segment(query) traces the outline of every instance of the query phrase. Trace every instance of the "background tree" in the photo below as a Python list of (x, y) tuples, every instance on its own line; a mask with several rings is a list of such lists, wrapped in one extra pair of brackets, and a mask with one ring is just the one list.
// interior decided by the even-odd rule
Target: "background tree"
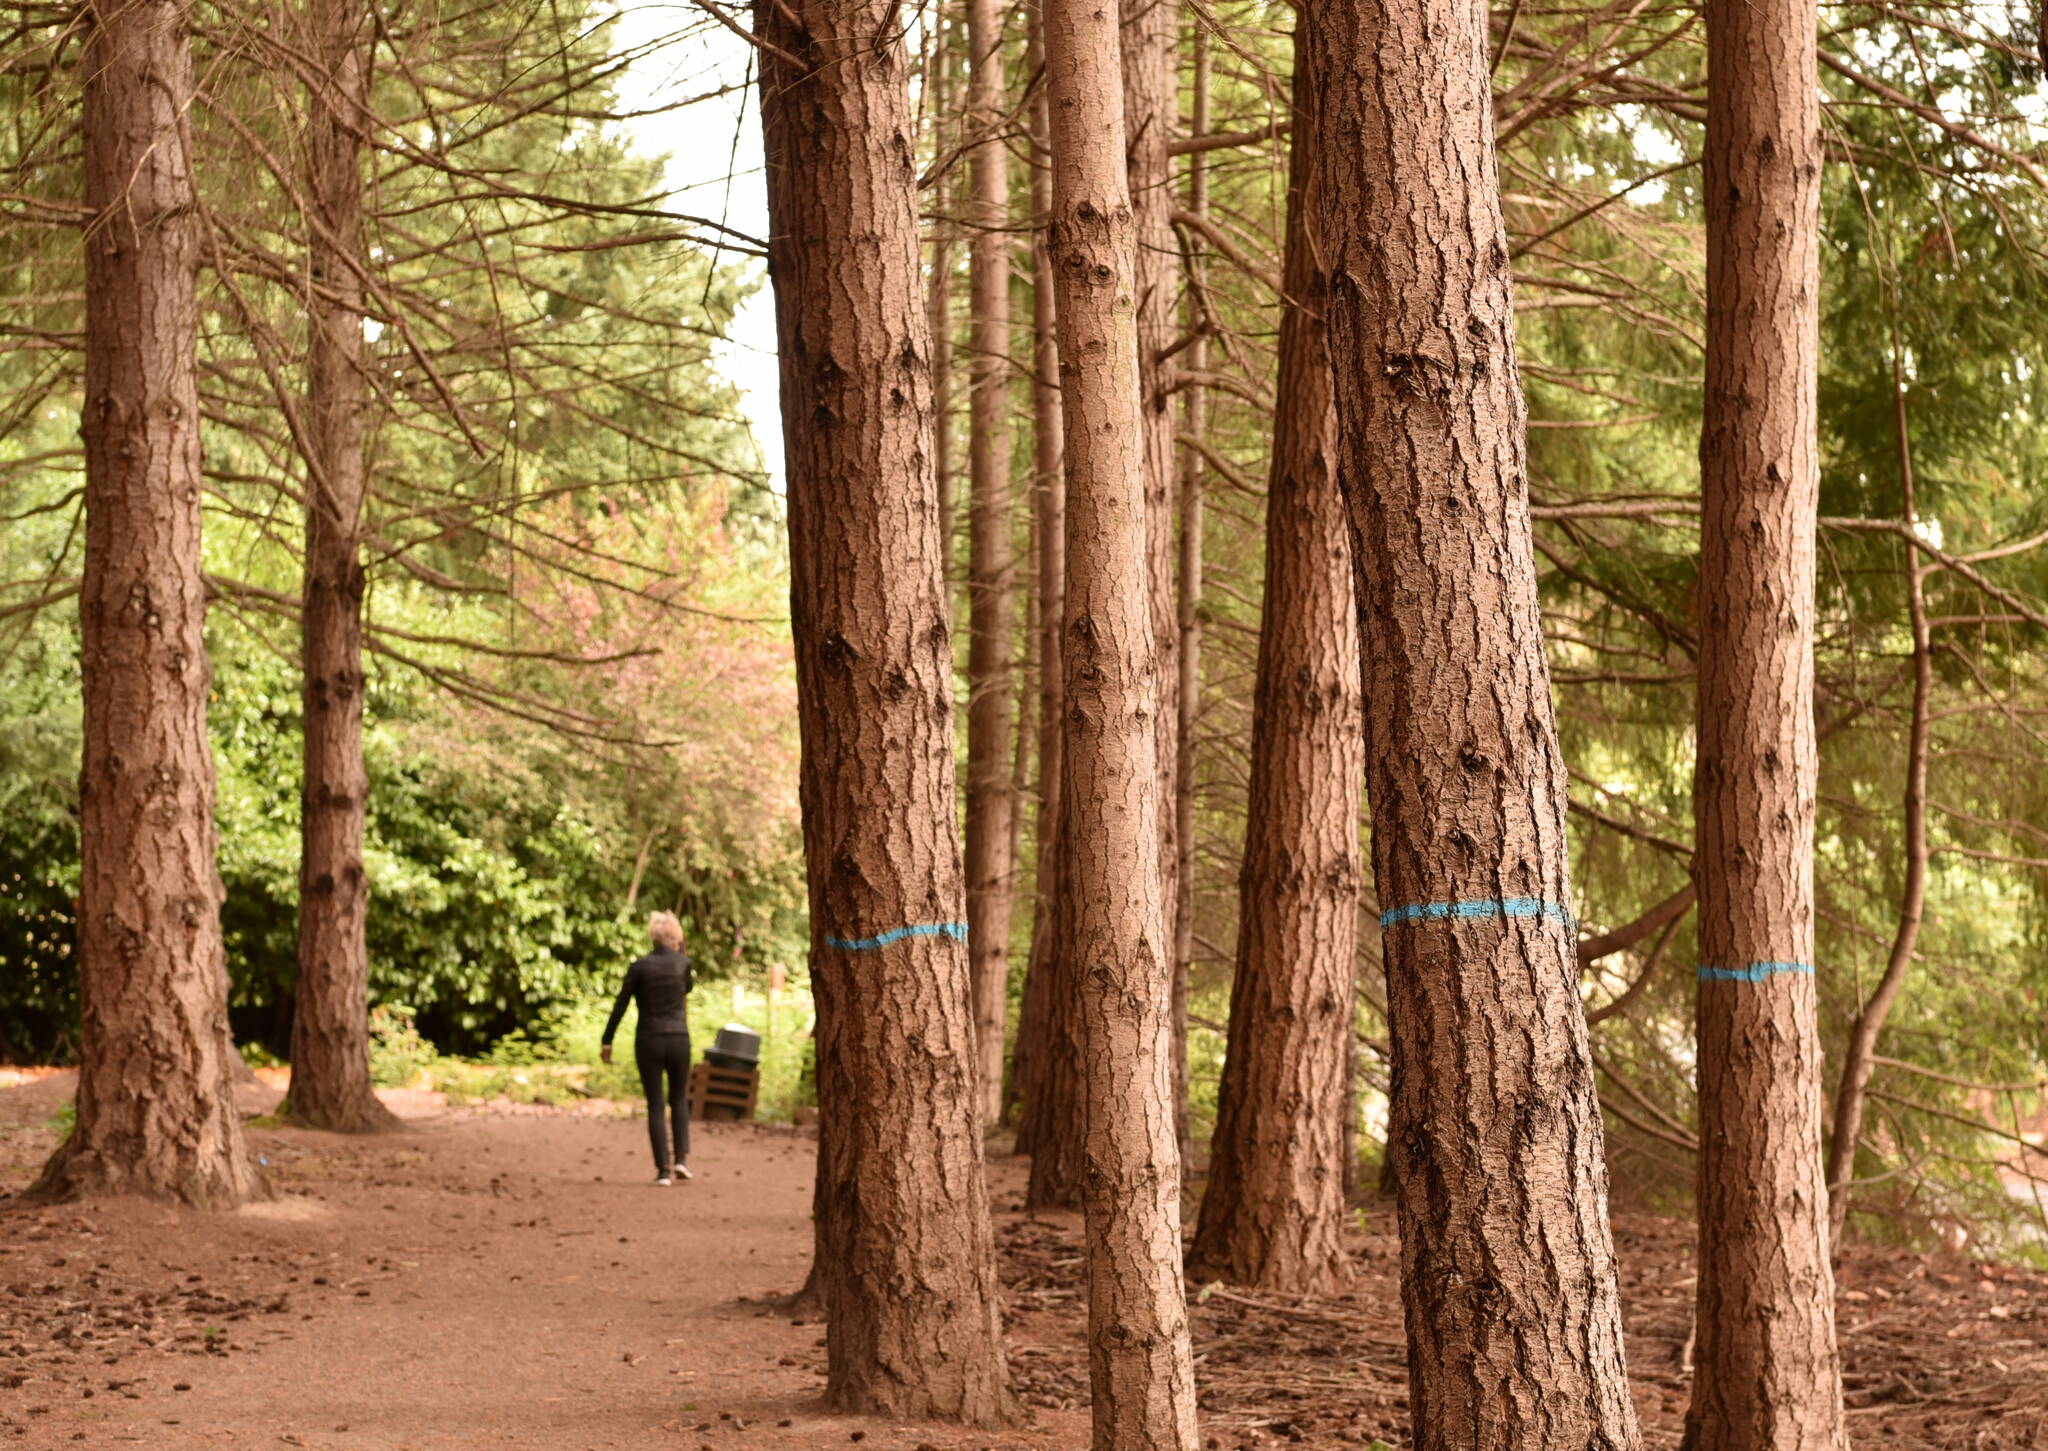
[(1144, 1451), (1192, 1451), (1196, 1441), (1193, 1373), (1181, 1272), (1180, 1183), (1171, 1011), (1172, 956), (1164, 911), (1171, 878), (1162, 872), (1161, 697), (1156, 580), (1131, 565), (1154, 557), (1153, 468), (1146, 432), (1137, 252), (1140, 236), (1125, 164), (1116, 16), (1084, 2), (1045, 0), (1044, 15), (1053, 185), (1046, 241), (1056, 266), (1067, 494), (1063, 653), (1066, 726), (1062, 752), (1062, 957), (1078, 1006), (1078, 1044), (1084, 1094), (1091, 1405), (1095, 1444)]
[[(1178, 125), (1178, 18), (1173, 7), (1150, 0), (1121, 0), (1121, 79), (1130, 199), (1136, 226), (1136, 324), (1144, 435), (1149, 541), (1146, 556), (1154, 624), (1158, 701), (1153, 720), (1162, 804), (1156, 816), (1168, 948), (1177, 941), (1179, 745), (1179, 615), (1175, 579), (1177, 478), (1171, 354), (1179, 253), (1170, 223), (1174, 197), (1170, 146)], [(1184, 1154), (1189, 1143), (1186, 1039), (1187, 983), (1176, 971), (1172, 983), (1176, 1136)]]
[(371, 1088), (368, 1052), (367, 880), (362, 857), (369, 780), (363, 762), (363, 573), (357, 537), (368, 484), (365, 441), (368, 388), (364, 338), (365, 259), (362, 235), (362, 140), (371, 125), (367, 17), (344, 0), (308, 0), (305, 49), (315, 60), (307, 95), (306, 177), (309, 291), (306, 410), (301, 425), (307, 468), (301, 637), (303, 742), (298, 963), (287, 1114), (312, 1126), (354, 1132), (396, 1125)]
[[(1060, 798), (1063, 681), (1059, 647), (1063, 629), (1065, 564), (1061, 402), (1053, 265), (1043, 224), (1050, 213), (1049, 126), (1043, 84), (1036, 84), (1026, 99), (1026, 121), (1032, 150), (1029, 190), (1032, 249), (1032, 321), (1033, 517), (1038, 546), (1037, 704), (1037, 795), (1034, 819), (1032, 924), (1004, 1117), (1017, 1119), (1016, 1153), (1032, 1153), (1024, 1115), (1040, 1103), (1032, 1079), (1048, 1032), (1049, 955), (1055, 948), (1057, 833)], [(1037, 77), (1043, 68), (1042, 9), (1032, 2), (1026, 5), (1026, 72)]]
[(1812, 836), (1818, 766), (1813, 704), (1814, 534), (1819, 485), (1817, 405), (1821, 141), (1813, 58), (1817, 18), (1813, 8), (1787, 0), (1767, 6), (1714, 4), (1706, 9), (1709, 89), (1703, 183), (1707, 248), (1707, 317), (1702, 467), (1695, 871), (1699, 894), (1698, 1045), (1700, 1122), (1698, 1352), (1686, 1444), (1702, 1448), (1845, 1447), (1820, 1128), (1821, 1051), (1814, 1011)]
[(968, 0), (969, 91), (966, 124), (979, 138), (970, 150), (973, 230), (970, 260), (972, 304), (970, 433), (968, 739), (966, 832), (969, 944), (984, 1118), (992, 1123), (1000, 1112), (1008, 996), (1013, 862), (1011, 757), (1012, 675), (1012, 579), (1010, 456), (1010, 259), (1008, 153), (1001, 135), (1006, 109), (1002, 39), (1004, 10), (995, 0)]
[[(632, 940), (617, 912), (635, 890), (691, 915), (723, 972), (797, 959), (803, 935), (780, 518), (730, 387), (711, 375), (709, 352), (749, 284), (664, 202), (659, 167), (631, 149), (612, 120), (618, 59), (608, 27), (508, 29), (504, 13), (415, 5), (376, 37), (372, 115), (359, 144), (380, 160), (365, 202), (361, 372), (377, 421), (359, 530), (364, 573), (367, 930), (372, 1001), (414, 1009), (417, 1028), (443, 1049), (478, 1053), (515, 1030), (551, 1045)], [(193, 15), (201, 78), (189, 113), (199, 167), (199, 374), (214, 745), (232, 1023), (250, 1053), (289, 1054), (295, 1013), (302, 735), (299, 682), (308, 393), (308, 87), (322, 87), (298, 24), (273, 30), (237, 6)], [(0, 637), (0, 737), (34, 746), (5, 765), (36, 808), (0, 834), (0, 857), (37, 895), (0, 900), (0, 1000), (45, 1004), (14, 1024), (15, 1052), (62, 1056), (76, 1027), (70, 902), (75, 896), (77, 504), (82, 458), (67, 445), (80, 384), (82, 278), (59, 230), (78, 132), (75, 51), (32, 25), (46, 44), (6, 74), (7, 165), (37, 214), (0, 216), (11, 285), (38, 301), (34, 331), (0, 338), (1, 407), (33, 423), (5, 434), (5, 577), (41, 580)], [(719, 682), (719, 690), (648, 690), (657, 658), (679, 679)]]
[(1357, 614), (1344, 505), (1335, 474), (1336, 421), (1323, 314), (1328, 288), (1314, 231), (1316, 114), (1321, 89), (1314, 32), (1296, 35), (1288, 226), (1273, 458), (1267, 496), (1265, 580), (1236, 968), (1209, 1175), (1190, 1261), (1190, 1273), (1296, 1294), (1330, 1294), (1351, 1277), (1345, 1244), (1344, 1155), (1360, 871), (1359, 853), (1363, 758)]

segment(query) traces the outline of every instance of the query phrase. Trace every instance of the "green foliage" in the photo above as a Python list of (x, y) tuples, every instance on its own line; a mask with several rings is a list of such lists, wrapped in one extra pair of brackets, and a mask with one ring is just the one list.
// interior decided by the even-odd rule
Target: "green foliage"
[(371, 1009), (369, 1021), (370, 1037), (369, 1057), (372, 1080), (376, 1086), (386, 1088), (416, 1087), (439, 1059), (438, 1051), (417, 1030), (414, 1009), (401, 1004), (383, 1003)]
[(58, 762), (76, 761), (77, 710), (47, 709), (29, 693), (14, 698), (14, 709), (0, 712), (0, 1060), (35, 1060), (74, 1041), (78, 1009), (72, 952), (78, 882), (78, 840), (75, 813), (75, 780)]
[[(599, 993), (641, 946), (627, 903), (689, 913), (711, 976), (798, 953), (806, 933), (792, 785), (795, 736), (779, 511), (751, 467), (756, 452), (710, 351), (754, 280), (679, 230), (649, 225), (662, 171), (602, 118), (610, 104), (609, 22), (576, 4), (535, 26), (502, 11), (426, 4), (379, 36), (373, 103), (382, 115), (427, 118), (388, 130), (369, 195), (371, 496), (366, 507), (369, 952), (371, 1001), (409, 1011), (409, 1032), (447, 1052), (481, 1053), (510, 1032), (540, 1033), (551, 1012)], [(298, 506), (309, 485), (284, 408), (305, 390), (304, 219), (296, 208), (300, 79), (240, 13), (207, 10), (195, 40), (207, 86), (191, 120), (207, 208), (234, 241), (201, 279), (205, 566), (220, 592), (208, 616), (222, 911), (237, 1037), (284, 1052), (295, 976), (299, 809)], [(63, 1057), (75, 1041), (76, 774), (80, 757), (76, 612), (64, 590), (80, 569), (76, 241), (0, 218), (0, 273), (50, 346), (0, 352), (0, 1003), (0, 1056)], [(0, 155), (59, 201), (72, 183), (78, 79), (53, 30), (36, 60), (0, 77)]]
[[(552, 1005), (530, 1029), (518, 1029), (499, 1038), (480, 1056), (465, 1058), (439, 1054), (417, 1034), (405, 1009), (380, 1008), (373, 1012), (372, 1071), (379, 1085), (428, 1087), (444, 1093), (452, 1104), (482, 1104), (501, 1100), (517, 1104), (560, 1105), (596, 1098), (636, 1106), (644, 1096), (633, 1054), (633, 1015), (630, 1008), (616, 1040), (613, 1064), (603, 1063), (600, 1039), (613, 1002), (609, 995), (590, 995)], [(761, 1034), (763, 1041), (756, 1118), (787, 1121), (799, 1107), (815, 1103), (815, 1084), (807, 1078), (812, 1006), (807, 991), (784, 990), (771, 1021), (765, 994), (734, 981), (698, 985), (691, 997), (694, 1057), (700, 1061), (720, 1026), (736, 1022)]]

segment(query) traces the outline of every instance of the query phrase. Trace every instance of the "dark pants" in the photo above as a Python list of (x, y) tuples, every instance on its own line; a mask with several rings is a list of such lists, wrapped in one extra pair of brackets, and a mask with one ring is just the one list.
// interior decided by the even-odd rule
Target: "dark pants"
[[(636, 1062), (647, 1101), (650, 1142), (657, 1171), (666, 1176), (673, 1165), (686, 1160), (689, 1146), (688, 1081), (691, 1059), (691, 1039), (687, 1033), (635, 1036)], [(669, 1157), (669, 1128), (664, 1118), (673, 1120), (673, 1159)]]

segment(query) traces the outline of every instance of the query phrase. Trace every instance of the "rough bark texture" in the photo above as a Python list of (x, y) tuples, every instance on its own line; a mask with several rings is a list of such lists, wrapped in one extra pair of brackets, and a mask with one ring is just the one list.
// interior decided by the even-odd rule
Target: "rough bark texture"
[(187, 10), (174, 0), (104, 0), (85, 9), (84, 110), (86, 325), (82, 430), (86, 457), (86, 548), (80, 607), (84, 726), (80, 814), (82, 859), (78, 935), (82, 1028), (74, 1131), (43, 1170), (36, 1192), (48, 1196), (127, 1192), (223, 1209), (266, 1193), (235, 1113), (213, 817), (214, 775), (205, 720), (210, 674), (203, 636), (200, 421), (195, 372), (197, 224), (184, 118), (193, 98)]
[(1708, 0), (1709, 101), (1703, 184), (1707, 218), (1707, 335), (1703, 432), (1695, 858), (1699, 916), (1698, 1035), (1700, 1245), (1696, 1366), (1685, 1444), (1700, 1451), (1821, 1451), (1846, 1445), (1835, 1341), (1820, 1120), (1822, 1054), (1814, 1017), (1812, 844), (1818, 768), (1813, 702), (1815, 533), (1819, 477), (1817, 420), (1820, 141), (1816, 81), (1816, 10), (1805, 0)]
[(1363, 767), (1359, 649), (1345, 508), (1335, 474), (1336, 421), (1322, 314), (1326, 285), (1310, 228), (1317, 82), (1313, 44), (1297, 44), (1277, 417), (1268, 492), (1265, 576), (1237, 957), (1216, 1129), (1191, 1264), (1194, 1274), (1293, 1293), (1332, 1293), (1350, 1276), (1343, 1244), (1346, 1134), (1360, 871), (1359, 852)]
[(1063, 627), (1066, 715), (1061, 843), (1066, 912), (1061, 941), (1078, 999), (1086, 1106), (1085, 1173), (1093, 1443), (1104, 1451), (1193, 1451), (1196, 1441), (1193, 1375), (1181, 1271), (1180, 1192), (1169, 1004), (1171, 967), (1161, 867), (1157, 630), (1150, 581), (1136, 563), (1148, 556), (1147, 466), (1136, 325), (1135, 222), (1129, 197), (1118, 89), (1117, 15), (1092, 0), (1046, 0), (1045, 16), (1054, 193), (1047, 237), (1056, 266), (1067, 485), (1067, 583)]
[[(1135, 318), (1142, 403), (1148, 573), (1158, 675), (1158, 706), (1154, 721), (1162, 809), (1157, 814), (1167, 950), (1178, 938), (1177, 776), (1180, 759), (1179, 623), (1174, 570), (1176, 551), (1175, 502), (1178, 484), (1169, 362), (1162, 356), (1171, 344), (1179, 253), (1171, 221), (1173, 204), (1170, 144), (1179, 118), (1176, 68), (1178, 8), (1161, 0), (1120, 0), (1121, 76), (1128, 175), (1136, 247)], [(1189, 1145), (1186, 1044), (1187, 982), (1176, 966), (1171, 986), (1173, 1067), (1177, 1140), (1185, 1157)]]
[(1499, 206), (1483, 6), (1434, 0), (1313, 0), (1300, 16), (1327, 66), (1318, 142), (1320, 236), (1329, 247), (1331, 355), (1340, 423), (1338, 465), (1352, 529), (1366, 691), (1365, 738), (1377, 897), (1382, 908), (1391, 1044), (1391, 1119), (1416, 1451), (1615, 1451), (1640, 1444), (1625, 1376), (1600, 1117), (1578, 988), (1566, 836), (1566, 775), (1558, 746), (1536, 591), (1507, 245)]
[(992, 1123), (1000, 1111), (1012, 899), (1011, 682), (1011, 574), (1009, 398), (1009, 260), (1007, 151), (1000, 137), (1005, 108), (1001, 46), (1003, 12), (997, 0), (968, 0), (969, 93), (966, 123), (973, 132), (991, 136), (970, 151), (973, 231), (970, 254), (971, 324), (968, 730), (966, 853), (970, 960), (984, 1115)]
[(789, 491), (792, 599), (802, 745), (801, 794), (811, 914), (820, 1122), (817, 1266), (827, 1312), (827, 1401), (842, 1409), (993, 1424), (1010, 1414), (986, 1190), (955, 812), (950, 652), (933, 459), (931, 339), (921, 302), (906, 68), (896, 15), (883, 0), (795, 0), (757, 8), (755, 27), (778, 50), (764, 50), (761, 95)]
[[(1071, 1021), (1075, 991), (1059, 979), (1059, 812), (1065, 683), (1061, 678), (1061, 640), (1067, 594), (1067, 500), (1059, 384), (1059, 330), (1051, 249), (1042, 225), (1053, 210), (1053, 171), (1038, 165), (1030, 179), (1032, 222), (1037, 228), (1032, 247), (1032, 452), (1038, 475), (1033, 505), (1038, 511), (1038, 614), (1038, 901), (1020, 1005), (1015, 1077), (1019, 1111), (1016, 1152), (1033, 1156), (1024, 1198), (1032, 1209), (1081, 1203), (1081, 1116), (1079, 1112), (1079, 1064), (1071, 1052)], [(1052, 130), (1042, 84), (1031, 89), (1030, 122), (1033, 154), (1046, 157)], [(1027, 7), (1026, 72), (1036, 76), (1045, 64), (1041, 6)], [(1067, 1076), (1060, 1092), (1047, 1093), (1047, 1067), (1057, 1061)]]
[[(1206, 461), (1194, 446), (1179, 448), (1179, 569), (1177, 603), (1177, 660), (1174, 795), (1174, 880), (1171, 925), (1178, 1002), (1176, 1006), (1176, 1075), (1181, 1107), (1178, 1127), (1184, 1166), (1192, 1156), (1188, 1106), (1186, 1028), (1195, 939), (1195, 759), (1200, 696), (1204, 530), (1203, 490)], [(1186, 289), (1181, 311), (1182, 325), (1193, 337), (1186, 350), (1189, 369), (1198, 376), (1207, 369), (1207, 336), (1201, 331), (1203, 272), (1199, 256), (1191, 251), (1186, 258)], [(1198, 22), (1194, 30), (1191, 134), (1206, 134), (1209, 128), (1210, 74), (1207, 30)], [(1182, 424), (1189, 439), (1204, 439), (1208, 427), (1205, 390), (1193, 382), (1182, 390)], [(1197, 153), (1188, 161), (1188, 208), (1197, 215), (1206, 214), (1208, 203), (1207, 153)]]
[(366, 905), (363, 843), (368, 784), (363, 755), (362, 605), (365, 585), (357, 535), (366, 492), (361, 157), (368, 96), (367, 11), (344, 0), (309, 0), (307, 52), (319, 58), (320, 80), (309, 88), (306, 135), (310, 282), (308, 379), (304, 427), (308, 474), (302, 594), (302, 846), (297, 961), (288, 1116), (310, 1126), (351, 1133), (389, 1128), (397, 1122), (373, 1094), (368, 1057)]
[(1031, 1156), (1025, 1199), (1026, 1209), (1082, 1208), (1087, 1170), (1087, 1098), (1081, 1021), (1081, 985), (1075, 946), (1074, 894), (1077, 889), (1065, 843), (1065, 763), (1063, 750), (1060, 820), (1052, 849), (1050, 914), (1041, 957), (1033, 962), (1022, 1012), (1035, 1020), (1016, 1149)]
[[(956, 215), (957, 173), (949, 169), (937, 182), (935, 201), (939, 219), (930, 229), (930, 264), (926, 300), (932, 352), (934, 430), (933, 455), (937, 485), (942, 568), (950, 586), (954, 566), (956, 469), (952, 445), (953, 385), (953, 310), (954, 240), (945, 219)], [(943, 10), (935, 13), (935, 37), (928, 63), (933, 73), (931, 84), (934, 114), (942, 118), (953, 114), (957, 81), (954, 55)], [(949, 629), (953, 619), (950, 592), (947, 599)]]

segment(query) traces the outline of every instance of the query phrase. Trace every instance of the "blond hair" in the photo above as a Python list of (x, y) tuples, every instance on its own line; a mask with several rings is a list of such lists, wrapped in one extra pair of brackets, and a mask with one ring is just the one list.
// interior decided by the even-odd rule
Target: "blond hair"
[(675, 915), (666, 911), (657, 911), (650, 916), (648, 926), (650, 937), (657, 948), (667, 951), (677, 951), (683, 947), (684, 934), (680, 923)]

